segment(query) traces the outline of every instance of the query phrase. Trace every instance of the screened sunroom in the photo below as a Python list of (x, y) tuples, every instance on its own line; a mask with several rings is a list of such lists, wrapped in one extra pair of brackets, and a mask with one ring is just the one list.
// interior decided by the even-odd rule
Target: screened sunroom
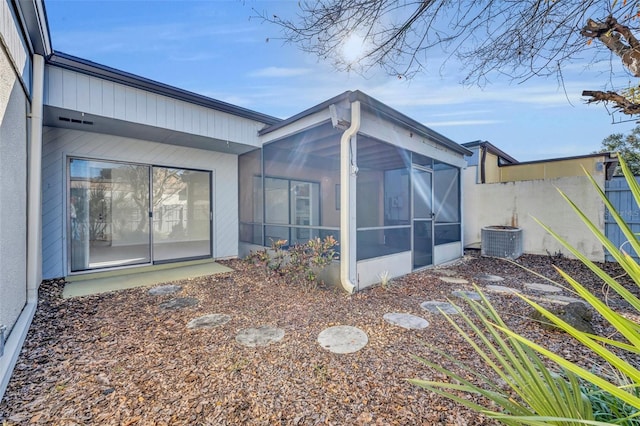
[(310, 238), (332, 235), (339, 243), (340, 259), (333, 264), (334, 273), (327, 275), (334, 284), (340, 284), (348, 291), (358, 290), (379, 282), (381, 273), (393, 277), (456, 259), (462, 255), (461, 186), (460, 171), (465, 163), (463, 157), (468, 151), (463, 147), (361, 92), (347, 92), (262, 131), (263, 148), (239, 156), (239, 186), (240, 254), (247, 254), (253, 249), (270, 246), (273, 241), (286, 240), (288, 245), (307, 242)]

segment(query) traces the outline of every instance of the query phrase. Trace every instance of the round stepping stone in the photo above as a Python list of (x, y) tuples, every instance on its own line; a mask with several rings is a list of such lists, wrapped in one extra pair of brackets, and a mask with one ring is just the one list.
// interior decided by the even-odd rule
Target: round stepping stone
[(209, 314), (196, 318), (192, 320), (187, 324), (187, 328), (192, 329), (212, 328), (223, 325), (230, 321), (231, 317), (225, 314)]
[(180, 309), (196, 305), (200, 301), (196, 298), (190, 297), (186, 297), (184, 298), (178, 298), (170, 300), (160, 304), (160, 308), (170, 310), (175, 309)]
[(555, 302), (559, 303), (566, 304), (577, 302), (587, 305), (589, 304), (585, 300), (563, 295), (550, 295), (544, 298), (546, 299)]
[(363, 348), (368, 342), (368, 337), (366, 333), (358, 328), (350, 326), (334, 326), (324, 330), (319, 334), (317, 339), (319, 344), (325, 349), (331, 352), (340, 354), (353, 353)]
[(546, 293), (558, 293), (562, 291), (562, 288), (555, 286), (546, 284), (536, 283), (525, 283), (524, 286), (528, 289), (534, 291), (536, 291)]
[(244, 346), (251, 347), (266, 346), (272, 343), (279, 341), (284, 337), (285, 333), (283, 329), (267, 326), (262, 326), (255, 328), (248, 328), (239, 331), (236, 337), (236, 341)]
[(465, 284), (469, 282), (466, 279), (454, 277), (444, 276), (443, 277), (439, 277), (440, 280), (448, 283), (457, 284)]
[(496, 275), (486, 274), (482, 273), (484, 274), (479, 274), (474, 276), (475, 279), (484, 281), (495, 282), (499, 282), (504, 280), (504, 278)]
[(405, 313), (388, 313), (383, 315), (383, 319), (390, 324), (399, 326), (403, 328), (410, 329), (421, 329), (425, 328), (429, 325), (428, 321), (420, 317), (413, 315)]
[(433, 301), (427, 301), (420, 304), (421, 308), (430, 312), (434, 313), (457, 314), (459, 313), (458, 309), (452, 304), (447, 302)]
[(485, 288), (490, 291), (498, 293), (517, 294), (521, 293), (521, 291), (517, 289), (509, 287), (498, 285), (487, 285)]
[(152, 295), (162, 295), (173, 294), (179, 292), (182, 288), (183, 287), (176, 285), (173, 284), (169, 285), (164, 285), (155, 287), (148, 290), (148, 293)]
[(456, 297), (463, 298), (467, 298), (473, 300), (481, 300), (481, 298), (480, 294), (474, 291), (459, 290), (451, 292), (453, 293), (451, 294)]

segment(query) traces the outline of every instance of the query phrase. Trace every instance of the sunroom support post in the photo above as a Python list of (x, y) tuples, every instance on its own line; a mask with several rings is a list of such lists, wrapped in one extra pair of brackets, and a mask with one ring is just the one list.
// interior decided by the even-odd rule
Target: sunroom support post
[(341, 204), (340, 221), (340, 277), (343, 288), (349, 293), (353, 293), (356, 288), (355, 282), (357, 282), (356, 269), (357, 264), (356, 251), (356, 179), (357, 175), (356, 156), (357, 133), (360, 127), (361, 114), (359, 101), (353, 101), (351, 105), (351, 125), (343, 134), (341, 138), (340, 161), (340, 180), (341, 184), (340, 199)]

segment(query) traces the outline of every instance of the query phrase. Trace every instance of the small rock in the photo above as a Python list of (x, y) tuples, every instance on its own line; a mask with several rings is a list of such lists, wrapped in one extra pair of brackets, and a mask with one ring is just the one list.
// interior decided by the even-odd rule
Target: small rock
[(482, 273), (474, 276), (475, 279), (484, 281), (495, 282), (499, 282), (504, 280), (504, 278), (496, 275), (486, 274)]
[(441, 279), (440, 280), (447, 283), (460, 284), (465, 284), (469, 282), (466, 279), (454, 277), (444, 276), (439, 278)]
[(160, 304), (160, 308), (168, 310), (173, 309), (179, 309), (188, 307), (196, 305), (200, 301), (196, 298), (186, 297), (184, 298), (180, 298), (172, 299), (166, 302)]
[(437, 301), (427, 301), (420, 304), (421, 308), (430, 312), (434, 313), (457, 314), (459, 313), (458, 309), (450, 303)]
[(173, 294), (178, 292), (183, 288), (181, 287), (182, 286), (170, 284), (172, 285), (164, 285), (155, 287), (148, 290), (149, 295), (162, 295)]
[[(592, 315), (591, 311), (581, 302), (573, 302), (563, 306), (551, 309), (549, 311), (573, 327), (580, 331), (592, 334), (596, 334), (591, 323)], [(533, 320), (539, 323), (541, 327), (551, 330), (559, 328), (537, 310), (535, 310), (529, 315)]]
[(466, 298), (473, 300), (481, 300), (481, 298), (480, 294), (474, 291), (457, 290), (452, 292), (452, 295), (463, 299)]

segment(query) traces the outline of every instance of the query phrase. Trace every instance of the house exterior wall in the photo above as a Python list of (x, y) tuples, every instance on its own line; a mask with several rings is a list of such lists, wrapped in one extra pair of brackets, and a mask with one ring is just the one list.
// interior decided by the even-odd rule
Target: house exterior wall
[(18, 74), (16, 66), (28, 66), (27, 53), (17, 37), (16, 28), (9, 25), (14, 22), (6, 2), (0, 2), (0, 19), (2, 43), (0, 47), (0, 183), (0, 240), (0, 314), (0, 325), (6, 326), (9, 334), (26, 303), (26, 269), (27, 247), (26, 243), (27, 227), (27, 161), (28, 133), (27, 128), (28, 94), (24, 89), (22, 75)]
[(235, 257), (238, 253), (238, 185), (237, 156), (218, 152), (194, 149), (122, 137), (65, 129), (45, 127), (43, 136), (43, 279), (61, 277), (67, 274), (67, 248), (66, 239), (67, 213), (65, 209), (66, 191), (66, 166), (68, 157), (73, 156), (102, 160), (110, 160), (171, 167), (180, 167), (212, 171), (213, 247), (213, 258)]
[(204, 136), (225, 141), (234, 142), (260, 147), (257, 134), (264, 124), (251, 120), (147, 91), (50, 65), (46, 69), (44, 103), (47, 105), (104, 117)]
[(600, 156), (585, 157), (517, 164), (499, 167), (496, 156), (487, 152), (487, 159), (485, 163), (485, 169), (486, 183), (520, 181), (542, 179), (552, 179), (561, 177), (576, 176), (584, 176), (583, 166), (590, 173), (599, 173), (603, 171), (603, 165), (604, 157)]
[[(584, 176), (567, 176), (533, 180), (483, 184), (476, 184), (476, 166), (463, 170), (464, 198), (464, 233), (463, 237), (465, 246), (480, 245), (481, 229), (486, 226), (516, 226), (523, 229), (523, 249), (525, 253), (546, 255), (559, 252), (570, 257), (570, 253), (532, 219), (535, 217), (547, 225), (593, 261), (604, 261), (604, 250), (601, 244), (578, 218), (557, 191), (556, 188), (560, 189), (575, 202), (598, 228), (604, 232), (604, 205), (596, 195), (590, 181)], [(603, 171), (597, 171), (592, 174), (600, 186), (604, 188), (605, 176)]]

